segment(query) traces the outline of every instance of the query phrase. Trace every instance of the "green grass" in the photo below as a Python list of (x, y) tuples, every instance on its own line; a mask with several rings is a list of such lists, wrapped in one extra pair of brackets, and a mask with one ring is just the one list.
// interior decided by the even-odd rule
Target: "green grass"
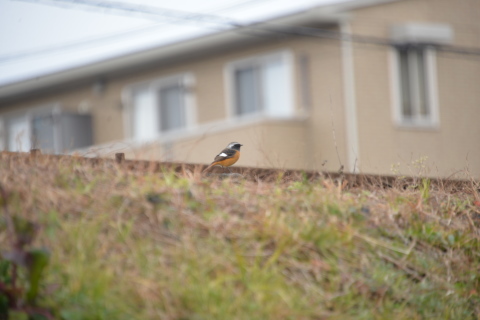
[[(195, 173), (178, 174), (170, 171), (158, 173), (126, 171), (114, 165), (91, 167), (73, 163), (41, 163), (30, 165), (20, 161), (14, 165), (0, 164), (0, 181), (10, 194), (9, 206), (12, 213), (39, 223), (42, 227), (35, 245), (50, 248), (51, 258), (43, 284), (40, 304), (51, 309), (58, 319), (293, 319), (477, 319), (480, 315), (480, 241), (477, 232), (480, 221), (473, 193), (450, 194), (423, 180), (419, 189), (345, 189), (330, 180), (309, 181), (302, 177), (297, 181), (258, 182), (203, 179)], [(1, 247), (8, 243), (4, 228), (0, 234)]]

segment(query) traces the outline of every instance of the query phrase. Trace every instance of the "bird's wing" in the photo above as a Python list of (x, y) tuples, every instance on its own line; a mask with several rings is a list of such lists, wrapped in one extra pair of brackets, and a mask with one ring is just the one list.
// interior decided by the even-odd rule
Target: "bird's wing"
[(226, 148), (226, 149), (223, 150), (215, 157), (214, 162), (215, 162), (231, 158), (234, 156), (237, 151), (235, 150)]

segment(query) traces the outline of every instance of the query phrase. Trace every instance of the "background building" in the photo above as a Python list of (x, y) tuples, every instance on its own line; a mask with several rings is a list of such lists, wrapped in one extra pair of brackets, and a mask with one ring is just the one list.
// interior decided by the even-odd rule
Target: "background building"
[(337, 170), (343, 165), (349, 172), (421, 174), (448, 176), (466, 167), (474, 177), (480, 177), (480, 91), (478, 87), (480, 80), (480, 3), (476, 0), (358, 0), (317, 7), (243, 27), (199, 37), (0, 87), (0, 147), (6, 150), (25, 151), (34, 146), (55, 153), (78, 150), (87, 155), (104, 156), (121, 150), (130, 158), (209, 163), (218, 151), (233, 140), (244, 144), (239, 165), (248, 166)]

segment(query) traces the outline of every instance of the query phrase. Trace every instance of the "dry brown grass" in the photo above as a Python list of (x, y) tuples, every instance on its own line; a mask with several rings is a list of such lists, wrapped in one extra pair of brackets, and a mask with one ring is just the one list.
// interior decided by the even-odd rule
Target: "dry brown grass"
[[(113, 161), (87, 163), (85, 159), (0, 154), (0, 182), (9, 193), (11, 212), (39, 223), (42, 227), (37, 245), (50, 248), (52, 255), (43, 290), (43, 305), (51, 308), (58, 318), (69, 319), (422, 319), (477, 319), (480, 315), (480, 244), (479, 237), (480, 211), (476, 182), (450, 182), (419, 179), (361, 178), (341, 175), (330, 178), (312, 173), (250, 170), (246, 179), (218, 179), (201, 177), (201, 166), (159, 167), (154, 163), (131, 163), (117, 164)], [(6, 231), (0, 231), (0, 245), (7, 244)]]

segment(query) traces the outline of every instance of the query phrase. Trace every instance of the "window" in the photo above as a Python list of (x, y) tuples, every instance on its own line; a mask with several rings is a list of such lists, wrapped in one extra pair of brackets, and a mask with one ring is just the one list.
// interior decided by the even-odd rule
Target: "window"
[(158, 98), (160, 110), (160, 131), (166, 131), (182, 128), (186, 126), (185, 96), (186, 89), (184, 85), (180, 83), (176, 83), (160, 88), (158, 91)]
[(395, 111), (397, 123), (401, 125), (414, 126), (433, 126), (438, 125), (437, 107), (436, 98), (436, 83), (434, 61), (434, 54), (433, 50), (426, 46), (420, 45), (400, 45), (395, 48), (396, 82), (398, 83), (395, 90), (398, 92)]
[(56, 124), (54, 120), (56, 116), (52, 113), (33, 116), (31, 122), (31, 130), (32, 136), (34, 140), (33, 143), (34, 147), (49, 152), (53, 152), (56, 150), (55, 139), (55, 126)]
[(143, 140), (148, 140), (157, 138), (159, 134), (187, 128), (193, 121), (192, 106), (189, 89), (193, 80), (191, 76), (186, 75), (164, 78), (145, 84), (136, 85), (130, 90), (131, 108), (131, 134), (134, 139)]
[(91, 145), (93, 141), (91, 116), (62, 112), (56, 107), (47, 107), (21, 113), (16, 112), (5, 116), (1, 119), (3, 129), (0, 138), (3, 150), (26, 152), (33, 148), (39, 148), (45, 153), (58, 153), (77, 148), (87, 147)]
[(265, 114), (271, 116), (285, 117), (293, 115), (291, 67), (291, 55), (287, 52), (276, 53), (249, 58), (233, 62), (227, 65), (226, 69), (226, 73), (230, 94), (229, 104), (231, 104), (230, 113), (236, 116), (243, 116), (255, 114)]

